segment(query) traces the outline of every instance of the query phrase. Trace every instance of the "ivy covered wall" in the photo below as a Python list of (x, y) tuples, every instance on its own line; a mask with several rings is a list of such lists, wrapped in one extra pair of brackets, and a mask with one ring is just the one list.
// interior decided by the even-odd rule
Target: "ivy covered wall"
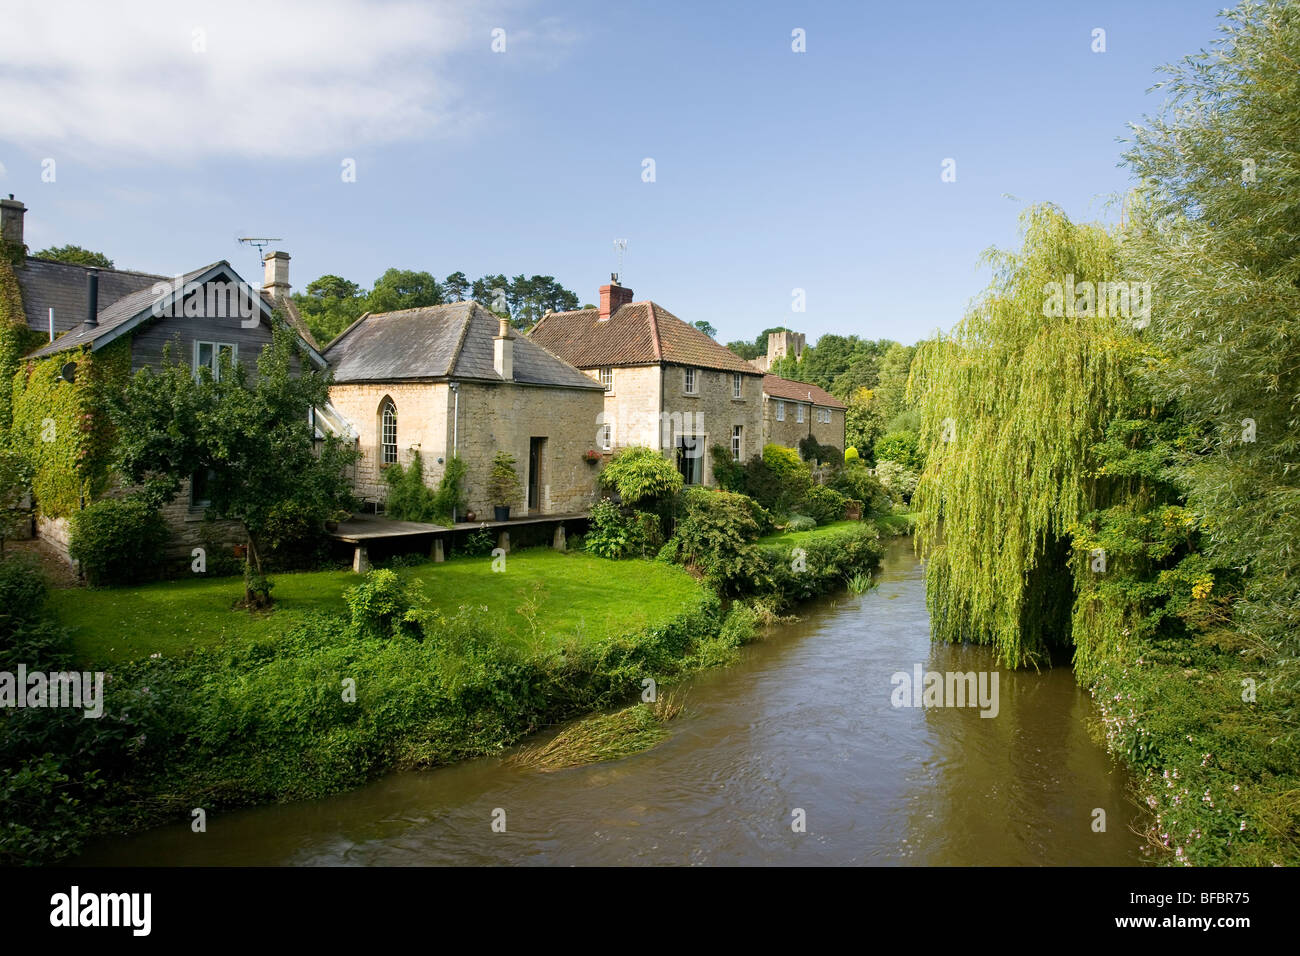
[(5, 442), (12, 419), (12, 391), (14, 377), (22, 365), (22, 357), (43, 343), (42, 335), (28, 328), (19, 287), (9, 251), (14, 245), (6, 242), (0, 253), (0, 442)]
[[(39, 512), (48, 517), (67, 517), (107, 489), (111, 479), (112, 431), (106, 409), (109, 394), (122, 388), (130, 370), (130, 342), (125, 338), (93, 354), (84, 348), (25, 363), (12, 381), (12, 423), (9, 443), (32, 465), (32, 487)], [(69, 361), (77, 364), (73, 383), (60, 378), (60, 371)]]

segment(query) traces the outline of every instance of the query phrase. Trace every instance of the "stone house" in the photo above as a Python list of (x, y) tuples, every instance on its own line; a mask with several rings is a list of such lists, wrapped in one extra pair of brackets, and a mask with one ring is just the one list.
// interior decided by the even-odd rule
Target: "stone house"
[(763, 376), (763, 443), (772, 443), (797, 448), (804, 438), (810, 436), (821, 444), (835, 446), (841, 453), (845, 450), (846, 405), (817, 385), (787, 379), (770, 374)]
[(630, 445), (650, 447), (674, 458), (687, 484), (714, 484), (709, 448), (717, 444), (729, 449), (735, 460), (746, 460), (761, 452), (763, 441), (762, 412), (762, 374), (749, 363), (653, 301), (632, 302), (633, 293), (614, 279), (600, 289), (599, 307), (545, 315), (529, 332), (528, 339), (554, 353), (601, 385), (605, 397), (598, 449), (606, 455)]
[(549, 515), (584, 511), (595, 499), (598, 466), (584, 457), (595, 445), (605, 397), (600, 385), (534, 341), (514, 333), (506, 322), (473, 301), (363, 316), (326, 347), (325, 355), (334, 374), (330, 405), (356, 429), (361, 456), (356, 475), (357, 495), (379, 502), (387, 496), (383, 470), (394, 463), (408, 464), (417, 448), (423, 461), (425, 484), (436, 486), (451, 455), (459, 455), (468, 466), (464, 486), (468, 507), (480, 520), (491, 519), (493, 502), (488, 499), (488, 478), (494, 455), (501, 450), (515, 457), (525, 496), (511, 514)]
[[(111, 437), (101, 425), (104, 390), (120, 387), (126, 377), (145, 367), (158, 367), (169, 343), (173, 359), (217, 370), (224, 355), (254, 374), (258, 357), (272, 338), (273, 309), (278, 308), (298, 334), (300, 356), (321, 370), (326, 363), (288, 297), (288, 253), (272, 252), (264, 256), (265, 282), (261, 290), (248, 285), (224, 259), (175, 277), (57, 262), (27, 255), (23, 235), (24, 205), (11, 197), (0, 201), (0, 357), (0, 426), (10, 431), (11, 444), (32, 462), (37, 532), (67, 556), (70, 515), (103, 495), (120, 493), (108, 467)], [(173, 534), (172, 553), (185, 556), (198, 541), (207, 504), (201, 492), (205, 476), (194, 476), (163, 513)], [(228, 523), (214, 530), (233, 541), (236, 525)]]

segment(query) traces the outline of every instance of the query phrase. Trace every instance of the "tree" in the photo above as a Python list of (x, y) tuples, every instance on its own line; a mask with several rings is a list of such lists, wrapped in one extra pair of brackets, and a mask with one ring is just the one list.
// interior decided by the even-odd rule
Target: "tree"
[(554, 277), (535, 275), (529, 278), (519, 275), (512, 279), (507, 289), (507, 302), (513, 325), (517, 328), (525, 329), (530, 328), (548, 312), (572, 311), (578, 307), (578, 297), (555, 281)]
[[(921, 344), (913, 373), (922, 411), (921, 447), (927, 462), (912, 502), (917, 512), (917, 539), (926, 563), (927, 598), (937, 639), (992, 644), (1008, 667), (1046, 660), (1052, 645), (1069, 645), (1073, 635), (1072, 533), (1087, 513), (1117, 494), (1115, 481), (1102, 473), (1094, 448), (1131, 394), (1126, 372), (1143, 355), (1140, 343), (1121, 317), (1071, 313), (1044, 315), (1047, 285), (1073, 275), (1075, 285), (1112, 279), (1119, 271), (1116, 240), (1101, 227), (1074, 224), (1057, 208), (1040, 204), (1025, 211), (1023, 249), (988, 253), (994, 280), (953, 332)], [(1076, 660), (1095, 650), (1075, 640)]]
[(110, 269), (114, 268), (114, 262), (102, 253), (85, 249), (77, 245), (70, 244), (58, 247), (50, 247), (33, 254), (38, 258), (50, 259), (66, 263)]
[(695, 327), (711, 338), (717, 337), (717, 329), (710, 323), (706, 320), (699, 320), (694, 323)]
[(471, 285), (465, 273), (458, 271), (450, 274), (443, 281), (442, 285), (445, 297), (448, 302), (456, 302), (465, 301), (470, 293)]
[(114, 400), (109, 412), (117, 433), (116, 468), (128, 483), (142, 486), (145, 495), (161, 505), (173, 499), (190, 475), (207, 472), (211, 514), (241, 522), (246, 535), (245, 604), (250, 609), (269, 606), (271, 585), (263, 573), (263, 557), (275, 516), (288, 512), (317, 524), (354, 504), (346, 468), (356, 457), (356, 452), (330, 437), (317, 454), (308, 414), (328, 399), (328, 375), (315, 371), (300, 353), (301, 375), (291, 373), (291, 361), (298, 351), (297, 339), (277, 311), (273, 340), (259, 356), (255, 381), (250, 385), (241, 365), (232, 366), (225, 357), (217, 377), (205, 368), (196, 377), (187, 361), (173, 362), (168, 346), (161, 369), (142, 368)]
[(508, 297), (510, 282), (503, 274), (487, 275), (473, 282), (472, 291), (472, 299), (495, 313), (510, 315)]
[(355, 283), (335, 275), (324, 275), (307, 284), (305, 293), (295, 293), (292, 298), (312, 333), (320, 343), (328, 343), (365, 312), (367, 292)]
[(366, 311), (380, 313), (438, 305), (443, 302), (442, 289), (432, 275), (427, 272), (390, 268), (376, 281), (368, 297)]
[(1187, 421), (1203, 425), (1203, 439), (1179, 450), (1176, 475), (1192, 507), (1212, 530), (1209, 553), (1223, 563), (1248, 570), (1244, 593), (1235, 610), (1236, 625), (1250, 638), (1272, 649), (1290, 690), (1296, 691), (1300, 634), (1300, 475), (1300, 340), (1295, 333), (1300, 307), (1300, 90), (1300, 11), (1294, 3), (1271, 0), (1225, 12), (1220, 42), (1166, 70), (1167, 108), (1134, 130), (1134, 143), (1124, 159), (1141, 183), (1133, 204), (1133, 234), (1125, 249), (1131, 272), (1155, 290), (1148, 334), (1163, 354), (1146, 369), (1156, 400), (1176, 401)]

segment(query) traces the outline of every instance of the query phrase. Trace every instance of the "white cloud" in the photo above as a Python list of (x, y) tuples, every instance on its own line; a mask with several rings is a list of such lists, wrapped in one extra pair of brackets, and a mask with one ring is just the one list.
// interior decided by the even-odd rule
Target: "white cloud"
[(503, 11), (490, 5), (412, 0), (304, 0), (177, 3), (173, 0), (141, 0), (128, 4), (47, 0), (40, 4), (12, 4), (4, 16), (4, 56), (0, 66), (0, 139), (46, 156), (70, 151), (89, 161), (145, 161), (156, 164), (214, 157), (289, 158), (354, 155), (369, 146), (429, 137), (474, 118), (476, 108), (456, 81), (458, 67), (477, 53), (488, 57), (489, 31)]

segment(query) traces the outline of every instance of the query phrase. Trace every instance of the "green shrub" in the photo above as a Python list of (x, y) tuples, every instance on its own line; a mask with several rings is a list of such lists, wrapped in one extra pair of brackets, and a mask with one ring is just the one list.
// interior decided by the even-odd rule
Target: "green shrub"
[(454, 519), (465, 512), (467, 506), (463, 488), (463, 481), (469, 467), (459, 455), (452, 455), (446, 461), (444, 472), (432, 501), (432, 519), (440, 524), (450, 525)]
[(802, 531), (809, 530), (817, 526), (818, 522), (813, 517), (806, 515), (795, 514), (790, 516), (786, 523), (785, 527), (787, 531)]
[(124, 498), (103, 499), (74, 514), (71, 521), (70, 555), (78, 562), (91, 586), (131, 584), (151, 580), (159, 576), (165, 561), (164, 551), (170, 534), (158, 509), (140, 497), (129, 496)]
[(494, 455), (488, 481), (488, 494), (490, 502), (495, 506), (506, 507), (518, 502), (522, 496), (522, 486), (516, 468), (518, 460), (512, 455), (502, 451)]
[(820, 525), (831, 524), (844, 518), (847, 501), (846, 496), (825, 485), (813, 485), (805, 496), (802, 509)]
[(463, 550), (466, 555), (480, 557), (490, 555), (496, 545), (496, 540), (491, 530), (485, 527), (480, 527), (466, 536)]
[(422, 522), (434, 520), (434, 493), (424, 482), (422, 456), (418, 450), (413, 453), (409, 466), (404, 467), (399, 463), (394, 463), (386, 467), (383, 472), (384, 480), (388, 488), (385, 503), (385, 513), (393, 519)]
[(837, 469), (843, 466), (845, 458), (844, 453), (834, 445), (819, 443), (813, 435), (808, 435), (799, 441), (799, 453), (804, 460), (815, 462), (820, 465), (827, 465), (833, 469)]
[(846, 464), (850, 464), (860, 461), (860, 456), (857, 448), (850, 446), (845, 451), (844, 460)]
[(414, 635), (419, 631), (413, 627), (414, 613), (422, 609), (423, 595), (419, 592), (418, 583), (410, 587), (391, 569), (380, 569), (367, 572), (362, 581), (344, 592), (344, 598), (349, 610), (352, 625), (359, 633), (369, 637), (385, 638), (402, 633)]
[(714, 583), (727, 580), (740, 573), (753, 542), (759, 537), (760, 527), (754, 516), (753, 502), (745, 496), (731, 492), (694, 487), (687, 489), (683, 497), (684, 515), (677, 523), (675, 536), (679, 546), (679, 556), (683, 562), (700, 570)]
[(886, 460), (896, 462), (908, 470), (919, 472), (924, 468), (924, 455), (920, 448), (917, 434), (909, 431), (894, 431), (885, 434), (877, 440), (874, 446), (875, 457), (878, 463)]
[(634, 557), (648, 557), (658, 551), (663, 544), (658, 517), (646, 512), (635, 511), (628, 514), (607, 498), (594, 505), (591, 511), (590, 524), (584, 543), (587, 551), (609, 559), (618, 559)]
[(880, 481), (865, 465), (860, 463), (846, 466), (830, 481), (830, 487), (848, 498), (862, 502), (864, 507), (863, 516), (888, 513), (892, 505), (891, 497)]
[(656, 450), (640, 446), (630, 446), (620, 451), (605, 467), (600, 477), (603, 487), (617, 492), (622, 502), (629, 506), (643, 505), (652, 502), (661, 502), (673, 496), (682, 488), (683, 479), (674, 464)]
[(916, 471), (907, 468), (897, 461), (885, 459), (878, 462), (875, 471), (877, 477), (881, 484), (898, 503), (909, 503), (919, 482), (919, 476)]

